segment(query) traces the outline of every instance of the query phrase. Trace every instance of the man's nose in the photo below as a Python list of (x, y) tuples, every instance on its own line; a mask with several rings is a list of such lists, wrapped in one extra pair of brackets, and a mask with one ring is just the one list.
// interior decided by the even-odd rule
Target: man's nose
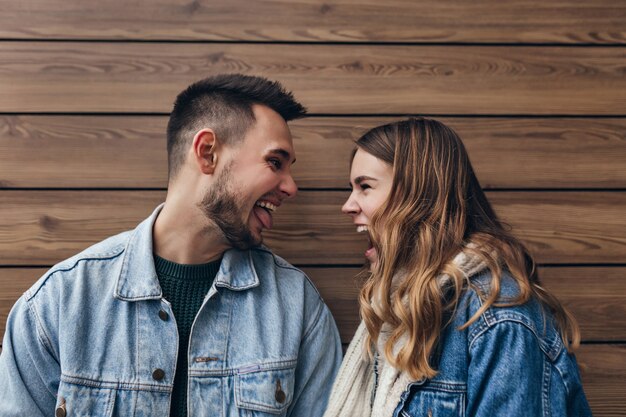
[(287, 196), (285, 197), (287, 198), (291, 198), (295, 196), (297, 194), (298, 188), (293, 178), (290, 174), (288, 174), (285, 179), (281, 182), (280, 191)]

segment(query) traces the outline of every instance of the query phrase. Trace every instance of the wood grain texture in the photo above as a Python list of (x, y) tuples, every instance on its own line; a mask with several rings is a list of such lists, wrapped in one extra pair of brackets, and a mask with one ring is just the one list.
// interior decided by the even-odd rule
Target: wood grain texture
[[(149, 214), (165, 197), (164, 191), (32, 191), (0, 190), (0, 265), (50, 265), (74, 254), (93, 243), (119, 232), (132, 228)], [(626, 219), (623, 208), (626, 204), (626, 192), (488, 192), (488, 196), (501, 218), (512, 226), (514, 232), (525, 241), (540, 263), (622, 263), (626, 242), (623, 232), (626, 227)], [(275, 229), (265, 233), (267, 244), (293, 264), (361, 264), (366, 246), (365, 237), (356, 233), (348, 217), (340, 213), (340, 207), (348, 196), (347, 192), (306, 191), (299, 194), (295, 201), (285, 204), (275, 215)]]
[[(167, 184), (167, 165), (165, 138), (167, 116), (0, 116), (0, 186), (15, 188), (165, 188)], [(480, 118), (437, 118), (455, 129), (464, 142), (483, 188), (626, 188), (626, 119), (617, 118), (587, 119), (558, 118), (550, 119)], [(293, 167), (294, 177), (301, 188), (347, 188), (349, 172), (349, 157), (354, 141), (369, 128), (399, 119), (384, 117), (315, 117), (296, 121), (291, 124), (298, 161)]]
[(313, 113), (360, 114), (452, 114), (623, 115), (626, 111), (626, 78), (624, 72), (625, 48), (556, 47), (428, 46), (337, 45), (307, 44), (301, 45), (113, 43), (88, 43), (4, 42), (0, 47), (0, 112), (95, 112), (168, 113), (175, 96), (190, 83), (215, 73), (234, 72), (264, 76), (283, 82)]
[(626, 7), (623, 2), (604, 0), (585, 2), (575, 0), (557, 1), (509, 1), (483, 0), (474, 2), (423, 0), (394, 0), (382, 3), (371, 0), (335, 0), (322, 2), (315, 0), (260, 0), (252, 2), (243, 0), (160, 0), (154, 1), (142, 0), (126, 3), (120, 0), (103, 2), (95, 0), (70, 1), (52, 0), (26, 0), (19, 2), (7, 2), (0, 17), (0, 37), (8, 39), (40, 39), (200, 40), (299, 41), (384, 42), (517, 42), (536, 43), (626, 43)]
[(576, 354), (580, 366), (584, 389), (588, 399), (594, 416), (613, 417), (626, 415), (626, 345), (622, 344), (614, 345), (582, 345)]
[(165, 133), (168, 118), (139, 116), (126, 117), (106, 116), (0, 116), (0, 186), (6, 187), (103, 188), (146, 188), (167, 186), (167, 159)]

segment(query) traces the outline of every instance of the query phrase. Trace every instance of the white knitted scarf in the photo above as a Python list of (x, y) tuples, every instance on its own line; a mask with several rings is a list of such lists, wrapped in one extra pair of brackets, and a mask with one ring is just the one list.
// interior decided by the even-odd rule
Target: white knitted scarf
[[(374, 393), (374, 363), (366, 353), (365, 343), (367, 332), (365, 324), (362, 320), (349, 346), (334, 384), (324, 417), (391, 417), (400, 402), (400, 397), (414, 380), (405, 372), (399, 371), (387, 362), (383, 349), (384, 344), (389, 335), (390, 329), (387, 323), (383, 324), (377, 347), (379, 353), (378, 370), (378, 382)], [(468, 278), (486, 269), (487, 265), (478, 257), (468, 252), (460, 252), (452, 261), (462, 272)], [(406, 342), (406, 335), (402, 336), (394, 347), (394, 353)], [(441, 285), (452, 278), (443, 274), (436, 278)]]

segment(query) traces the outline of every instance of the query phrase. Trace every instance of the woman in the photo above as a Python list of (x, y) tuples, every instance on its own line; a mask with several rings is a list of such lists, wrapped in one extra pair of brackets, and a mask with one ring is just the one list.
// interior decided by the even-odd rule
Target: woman
[(590, 416), (591, 412), (583, 391), (575, 359), (567, 350), (578, 346), (580, 335), (576, 322), (554, 296), (540, 285), (534, 263), (525, 247), (502, 226), (487, 200), (477, 180), (462, 142), (453, 130), (438, 121), (418, 118), (376, 127), (359, 139), (352, 157), (350, 181), (353, 189), (342, 210), (352, 217), (358, 231), (369, 235), (370, 247), (365, 253), (371, 270), (360, 294), (361, 324), (349, 348), (334, 386), (326, 416), (420, 417), (469, 416)]

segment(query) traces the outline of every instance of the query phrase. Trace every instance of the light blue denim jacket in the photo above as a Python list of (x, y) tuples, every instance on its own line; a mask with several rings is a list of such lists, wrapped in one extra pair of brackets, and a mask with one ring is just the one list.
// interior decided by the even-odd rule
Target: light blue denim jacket
[[(438, 348), (431, 361), (439, 373), (434, 379), (414, 382), (402, 396), (393, 417), (463, 417), (467, 416), (490, 417), (588, 417), (591, 413), (582, 386), (575, 357), (566, 350), (551, 314), (543, 310), (538, 301), (532, 300), (522, 305), (507, 307), (490, 307), (465, 330), (457, 330), (480, 309), (483, 303), (473, 288), (464, 292), (450, 325), (444, 329)], [(499, 302), (506, 302), (519, 294), (518, 284), (507, 273), (502, 276)], [(471, 279), (474, 286), (483, 293), (489, 293), (491, 276), (487, 271)]]
[[(178, 349), (178, 335), (170, 304), (163, 299), (153, 262), (152, 227), (160, 208), (134, 230), (112, 237), (53, 267), (17, 301), (9, 316), (0, 359), (0, 416), (51, 416), (63, 402), (67, 416), (121, 417), (168, 416), (170, 409), (170, 399)], [(219, 272), (193, 324), (189, 346), (188, 416), (321, 416), (342, 357), (341, 345), (337, 328), (329, 310), (312, 284), (303, 273), (263, 247), (247, 251), (230, 250), (224, 253)]]

